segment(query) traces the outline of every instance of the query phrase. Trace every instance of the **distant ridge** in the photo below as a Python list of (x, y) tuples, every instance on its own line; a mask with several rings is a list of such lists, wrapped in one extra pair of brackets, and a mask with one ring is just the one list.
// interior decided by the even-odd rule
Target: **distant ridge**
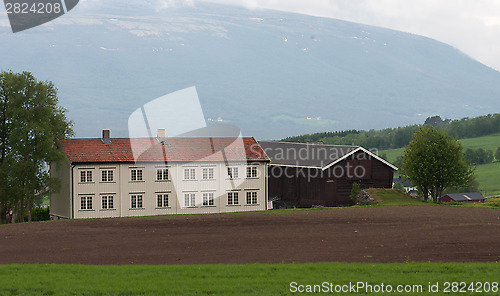
[(94, 9), (80, 4), (63, 18), (24, 33), (12, 34), (7, 27), (0, 25), (0, 68), (4, 70), (31, 71), (39, 80), (52, 80), (59, 89), (61, 101), (76, 124), (75, 129), (78, 137), (96, 137), (103, 127), (110, 128), (114, 136), (127, 138), (127, 118), (134, 110), (153, 99), (193, 85), (197, 88), (207, 122), (220, 121), (240, 127), (244, 135), (264, 139), (276, 139), (298, 134), (351, 129), (377, 129), (421, 123), (429, 116), (438, 114), (445, 118), (471, 117), (500, 111), (500, 73), (472, 59), (450, 46), (422, 36), (332, 19), (268, 10), (250, 10), (240, 7), (198, 2), (192, 7), (169, 8), (158, 11), (144, 4), (123, 5), (118, 0), (111, 0)]

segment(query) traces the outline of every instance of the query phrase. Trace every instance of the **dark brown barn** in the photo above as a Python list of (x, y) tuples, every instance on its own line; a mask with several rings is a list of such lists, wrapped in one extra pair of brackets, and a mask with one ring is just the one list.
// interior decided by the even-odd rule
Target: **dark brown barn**
[(398, 170), (395, 166), (360, 146), (346, 146), (263, 141), (259, 141), (261, 146), (271, 160), (269, 168), (269, 200), (273, 200), (278, 207), (288, 207), (295, 206), (299, 207), (326, 206), (340, 206), (352, 204), (349, 196), (354, 182), (360, 183), (362, 189), (371, 188), (392, 188), (394, 170)]

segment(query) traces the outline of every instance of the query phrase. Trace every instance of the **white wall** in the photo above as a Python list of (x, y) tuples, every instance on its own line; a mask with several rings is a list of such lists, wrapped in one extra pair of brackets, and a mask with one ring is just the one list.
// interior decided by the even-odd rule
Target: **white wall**
[(65, 161), (58, 164), (55, 162), (51, 162), (49, 170), (51, 178), (58, 178), (60, 181), (60, 187), (58, 192), (50, 193), (50, 208), (49, 206), (50, 215), (58, 217), (71, 218), (71, 175), (71, 167), (68, 161)]
[[(246, 163), (233, 163), (228, 166), (237, 167), (239, 172), (239, 178), (231, 180), (227, 174), (227, 167), (225, 163), (192, 163), (170, 163), (166, 165), (150, 163), (138, 164), (118, 164), (80, 165), (73, 167), (73, 201), (74, 205), (73, 210), (74, 218), (94, 218), (180, 214), (197, 214), (265, 210), (267, 201), (266, 174), (266, 163), (259, 163), (248, 165), (257, 167), (257, 178), (246, 178)], [(169, 194), (169, 207), (157, 208), (157, 194)], [(227, 196), (228, 191), (239, 192), (239, 205), (228, 205)], [(156, 177), (159, 168), (169, 168), (169, 181), (158, 181)], [(102, 196), (113, 196), (114, 209), (102, 209)], [(143, 206), (139, 208), (131, 208), (131, 195), (142, 195)], [(194, 206), (185, 208), (184, 199), (184, 194), (195, 194), (196, 200)], [(249, 191), (257, 192), (257, 204), (247, 204), (245, 193)], [(102, 182), (101, 175), (103, 170), (112, 170), (114, 179), (112, 182)], [(81, 209), (81, 197), (92, 197), (92, 209)], [(80, 182), (80, 175), (82, 171), (92, 171), (92, 182)], [(214, 197), (214, 205), (203, 205), (203, 193), (212, 193)], [(184, 180), (184, 170), (187, 168), (195, 170), (195, 180)], [(131, 181), (131, 170), (142, 170), (143, 180)], [(215, 178), (207, 180), (202, 179), (203, 169), (213, 169)]]

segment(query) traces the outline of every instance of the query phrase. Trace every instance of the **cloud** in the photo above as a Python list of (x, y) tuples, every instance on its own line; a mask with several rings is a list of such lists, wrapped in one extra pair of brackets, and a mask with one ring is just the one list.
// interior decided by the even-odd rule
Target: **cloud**
[(145, 0), (148, 4), (155, 8), (155, 10), (159, 11), (165, 9), (172, 8), (189, 6), (190, 7), (194, 6), (194, 1), (192, 0)]
[[(191, 7), (195, 5), (194, 0), (135, 0), (132, 2), (128, 2), (126, 6), (143, 7), (151, 7), (158, 11), (169, 8), (183, 7), (187, 6)], [(120, 5), (123, 5), (123, 2), (118, 0), (80, 0), (78, 7), (81, 10), (86, 11), (91, 10), (95, 10), (112, 5), (116, 7), (120, 7)]]

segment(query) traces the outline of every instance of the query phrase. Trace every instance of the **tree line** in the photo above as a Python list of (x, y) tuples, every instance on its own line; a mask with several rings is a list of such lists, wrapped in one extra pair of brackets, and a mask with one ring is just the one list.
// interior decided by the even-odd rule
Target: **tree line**
[[(282, 141), (297, 142), (322, 142), (326, 144), (341, 145), (356, 145), (373, 148), (384, 149), (402, 148), (409, 144), (415, 132), (419, 130), (420, 125), (410, 125), (404, 127), (381, 129), (383, 130), (351, 130), (335, 132), (325, 132), (289, 137), (283, 139)], [(423, 125), (432, 126), (439, 130), (443, 130), (452, 137), (462, 139), (478, 137), (492, 134), (500, 132), (500, 114), (496, 113), (472, 118), (467, 117), (457, 120), (443, 119), (439, 116), (435, 116), (427, 118)]]
[(26, 212), (29, 222), (32, 218), (32, 209), (36, 201), (46, 194), (58, 188), (58, 179), (49, 177), (48, 166), (50, 162), (62, 159), (64, 155), (57, 147), (57, 140), (66, 138), (72, 135), (72, 123), (66, 119), (66, 110), (58, 105), (57, 88), (50, 82), (39, 82), (30, 72), (15, 73), (11, 71), (1, 71), (0, 76), (0, 219), (1, 223), (23, 221)]
[(494, 154), (492, 150), (487, 150), (482, 148), (474, 149), (469, 148), (465, 150), (465, 155), (468, 160), (473, 164), (478, 165), (492, 163), (495, 159), (500, 162), (500, 147), (498, 147), (495, 154)]

